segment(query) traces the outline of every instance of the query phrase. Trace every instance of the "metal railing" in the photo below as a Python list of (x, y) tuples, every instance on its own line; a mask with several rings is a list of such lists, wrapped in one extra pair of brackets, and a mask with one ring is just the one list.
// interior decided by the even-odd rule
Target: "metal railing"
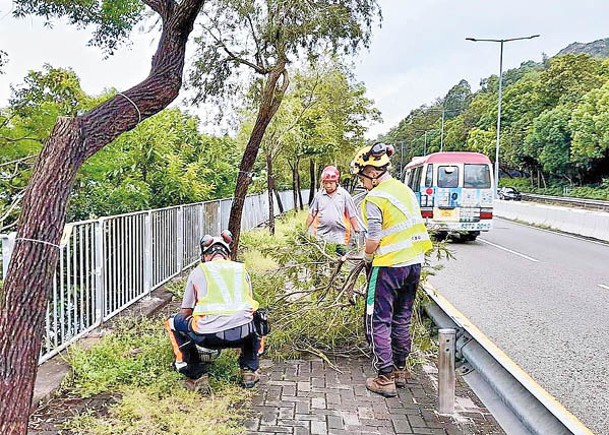
[(459, 364), (458, 370), (502, 427), (509, 433), (519, 434), (558, 435), (566, 434), (592, 435), (591, 431), (541, 387), (460, 313), (427, 282), (422, 286), (432, 302), (424, 307), (438, 328), (449, 328), (456, 331), (455, 355)]
[(609, 201), (588, 199), (571, 197), (563, 197), (544, 195), (526, 193), (522, 193), (522, 199), (529, 201), (551, 204), (567, 206), (582, 208), (592, 210), (609, 211)]
[[(165, 283), (199, 260), (199, 239), (204, 233), (217, 234), (223, 229), (228, 227), (232, 198), (138, 212), (67, 224), (64, 233), (58, 266), (53, 281), (40, 360), (44, 362), (90, 331)], [(268, 220), (268, 194), (246, 196), (241, 229), (245, 230), (254, 228)], [(15, 233), (2, 236), (2, 279), (6, 276), (14, 243)], [(279, 194), (285, 211), (294, 208), (292, 191), (284, 191)]]

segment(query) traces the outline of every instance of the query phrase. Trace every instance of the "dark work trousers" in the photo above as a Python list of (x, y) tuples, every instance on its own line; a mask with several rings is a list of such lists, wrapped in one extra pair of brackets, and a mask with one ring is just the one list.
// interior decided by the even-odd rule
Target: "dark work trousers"
[(368, 342), (371, 347), (373, 368), (380, 374), (390, 373), (394, 367), (404, 367), (406, 359), (411, 351), (411, 338), (410, 329), (413, 305), (420, 278), (421, 267), (420, 263), (408, 266), (400, 267), (373, 267), (369, 276), (364, 325)]
[(169, 321), (166, 322), (166, 326), (177, 363), (183, 362), (188, 365), (178, 370), (189, 378), (196, 379), (206, 373), (208, 364), (202, 362), (197, 350), (196, 345), (211, 349), (241, 348), (239, 364), (242, 369), (257, 370), (259, 366), (258, 350), (260, 345), (260, 340), (255, 331), (253, 322), (223, 331), (210, 334), (198, 334), (193, 332), (190, 325), (192, 318), (180, 313), (173, 317), (175, 331), (169, 327)]

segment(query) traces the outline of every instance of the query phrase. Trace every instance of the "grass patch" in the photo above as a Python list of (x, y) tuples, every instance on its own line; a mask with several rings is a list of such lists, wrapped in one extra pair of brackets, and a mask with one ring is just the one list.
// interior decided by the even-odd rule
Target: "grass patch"
[(235, 351), (224, 351), (212, 367), (209, 380), (215, 395), (208, 397), (184, 389), (182, 383), (183, 377), (172, 369), (173, 357), (161, 319), (143, 319), (119, 320), (110, 334), (103, 337), (98, 344), (87, 350), (75, 347), (70, 351), (69, 362), (72, 368), (72, 375), (64, 387), (70, 394), (87, 397), (108, 392), (115, 392), (122, 398), (120, 402), (109, 407), (107, 415), (97, 415), (91, 412), (80, 415), (64, 424), (64, 428), (79, 434), (181, 434), (235, 434), (245, 432), (241, 425), (244, 412), (242, 408), (252, 393), (244, 390), (237, 385), (239, 370)]
[(122, 391), (122, 401), (110, 407), (106, 417), (100, 418), (88, 413), (82, 414), (64, 425), (64, 429), (85, 435), (139, 435), (143, 434), (150, 435), (172, 434), (179, 435), (209, 434), (226, 435), (246, 433), (241, 424), (242, 412), (235, 407), (235, 403), (246, 400), (248, 394), (238, 387), (234, 386), (224, 390), (222, 394), (209, 398), (194, 392), (178, 389), (171, 394), (160, 395), (154, 387), (127, 388)]

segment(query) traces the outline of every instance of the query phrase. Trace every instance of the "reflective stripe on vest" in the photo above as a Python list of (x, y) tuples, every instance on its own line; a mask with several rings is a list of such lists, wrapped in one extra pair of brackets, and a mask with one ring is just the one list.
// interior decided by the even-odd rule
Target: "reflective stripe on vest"
[(410, 189), (397, 180), (391, 179), (382, 183), (369, 192), (364, 201), (363, 213), (364, 220), (367, 224), (366, 205), (368, 201), (373, 203), (381, 209), (382, 219), (381, 239), (373, 260), (373, 266), (391, 266), (410, 261), (429, 250), (432, 245), (420, 214), (420, 210), (415, 196)]
[(196, 303), (193, 313), (194, 316), (225, 314), (231, 314), (247, 309), (256, 310), (259, 304), (251, 297), (250, 291), (250, 287), (246, 279), (245, 269), (243, 264), (226, 260), (216, 260), (208, 263), (201, 263), (200, 266), (205, 276), (207, 284), (207, 294)]

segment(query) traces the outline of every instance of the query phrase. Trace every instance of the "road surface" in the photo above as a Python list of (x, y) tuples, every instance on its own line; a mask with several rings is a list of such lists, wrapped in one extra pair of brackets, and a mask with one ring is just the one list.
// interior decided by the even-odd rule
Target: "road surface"
[(476, 242), (449, 244), (457, 259), (445, 262), (443, 269), (430, 279), (432, 285), (524, 370), (595, 433), (609, 435), (609, 245), (542, 230), (495, 218), (493, 230), (480, 236)]

